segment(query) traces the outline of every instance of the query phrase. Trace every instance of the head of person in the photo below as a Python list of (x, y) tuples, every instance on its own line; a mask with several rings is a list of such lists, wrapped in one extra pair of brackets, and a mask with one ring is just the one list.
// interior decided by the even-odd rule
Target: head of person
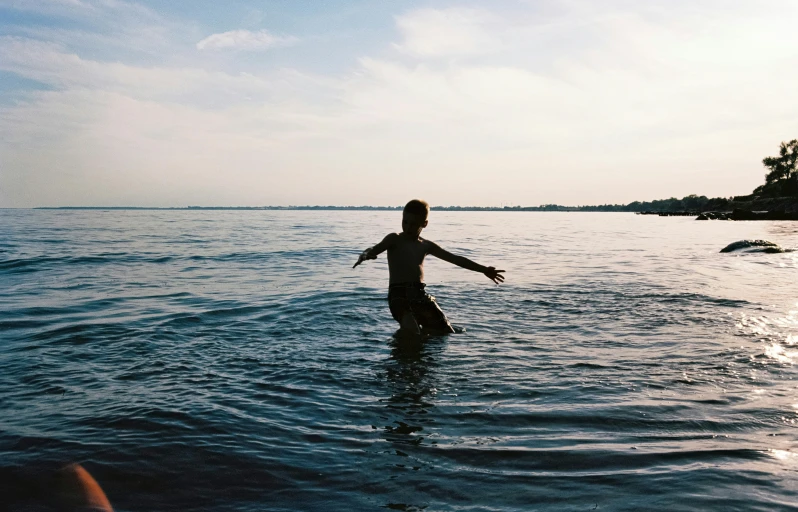
[(404, 233), (409, 235), (418, 236), (428, 223), (428, 216), (430, 209), (429, 204), (425, 201), (417, 199), (413, 199), (406, 204), (403, 210), (402, 228)]

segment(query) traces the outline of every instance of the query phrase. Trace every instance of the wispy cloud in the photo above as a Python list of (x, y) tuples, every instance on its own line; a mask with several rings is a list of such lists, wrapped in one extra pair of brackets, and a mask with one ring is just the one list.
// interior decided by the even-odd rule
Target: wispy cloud
[(278, 47), (289, 46), (298, 43), (298, 38), (291, 36), (277, 36), (272, 34), (265, 30), (254, 32), (242, 29), (213, 34), (203, 39), (196, 44), (197, 49), (202, 50), (217, 50), (228, 49), (248, 51), (260, 51)]
[(113, 22), (117, 24), (125, 23), (134, 18), (139, 19), (146, 18), (152, 20), (163, 20), (160, 16), (153, 10), (139, 3), (122, 0), (0, 0), (0, 8), (4, 8), (74, 19), (92, 19), (96, 21)]
[(496, 33), (492, 33), (487, 29), (491, 23), (497, 21), (497, 17), (488, 11), (468, 8), (449, 8), (447, 9), (419, 9), (396, 17), (396, 25), (404, 39), (395, 45), (401, 51), (422, 57), (438, 57), (476, 55), (488, 53), (497, 50), (501, 45)]
[(115, 62), (107, 62), (84, 58), (66, 49), (61, 45), (13, 36), (0, 36), (0, 70), (12, 72), (24, 77), (53, 87), (60, 91), (79, 90), (113, 92), (126, 95), (133, 98), (187, 104), (202, 108), (211, 105), (227, 105), (243, 101), (262, 101), (278, 94), (281, 88), (286, 88), (299, 75), (288, 71), (276, 72), (271, 77), (259, 76), (249, 73), (232, 74), (220, 71), (207, 70), (200, 67), (152, 66), (147, 67)]
[(79, 54), (88, 54), (118, 61), (131, 60), (132, 55), (149, 60), (167, 60), (185, 47), (193, 49), (193, 42), (197, 38), (191, 23), (179, 23), (165, 18), (150, 8), (136, 3), (118, 0), (0, 0), (0, 17), (3, 9), (34, 14), (43, 21), (32, 23), (7, 24), (0, 27), (0, 35), (13, 35), (32, 40), (55, 44)]

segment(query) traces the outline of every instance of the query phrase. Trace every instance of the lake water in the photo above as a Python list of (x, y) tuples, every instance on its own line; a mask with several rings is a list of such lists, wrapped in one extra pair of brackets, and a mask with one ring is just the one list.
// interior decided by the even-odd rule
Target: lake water
[(573, 511), (798, 511), (798, 254), (719, 254), (721, 247), (740, 239), (765, 238), (789, 247), (798, 246), (798, 223), (710, 221), (603, 213), (432, 212), (425, 236), (449, 250), (506, 270), (507, 283), (497, 286), (483, 276), (431, 258), (426, 266), (428, 288), (461, 333), (413, 344), (399, 340), (386, 302), (388, 274), (385, 256), (351, 270), (358, 253), (400, 227), (400, 212), (334, 211), (90, 211), (0, 210), (0, 493), (10, 510), (51, 510), (49, 472), (65, 463), (80, 462), (99, 481), (117, 510), (330, 511), (344, 510)]

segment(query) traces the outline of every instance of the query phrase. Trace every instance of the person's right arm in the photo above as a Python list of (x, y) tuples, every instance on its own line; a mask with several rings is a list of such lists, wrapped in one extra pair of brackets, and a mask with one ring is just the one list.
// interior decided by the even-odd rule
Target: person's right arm
[(360, 255), (357, 261), (353, 266), (354, 268), (364, 261), (370, 259), (376, 259), (378, 255), (391, 247), (398, 235), (395, 233), (390, 233), (381, 242), (374, 246), (363, 251)]

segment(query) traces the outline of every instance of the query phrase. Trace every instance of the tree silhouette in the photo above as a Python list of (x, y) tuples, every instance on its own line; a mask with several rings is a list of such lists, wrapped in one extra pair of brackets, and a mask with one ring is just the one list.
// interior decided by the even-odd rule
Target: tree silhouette
[(764, 166), (771, 170), (766, 174), (766, 183), (769, 184), (792, 178), (798, 175), (798, 140), (795, 139), (789, 142), (783, 142), (781, 143), (778, 157), (767, 157), (762, 160)]

